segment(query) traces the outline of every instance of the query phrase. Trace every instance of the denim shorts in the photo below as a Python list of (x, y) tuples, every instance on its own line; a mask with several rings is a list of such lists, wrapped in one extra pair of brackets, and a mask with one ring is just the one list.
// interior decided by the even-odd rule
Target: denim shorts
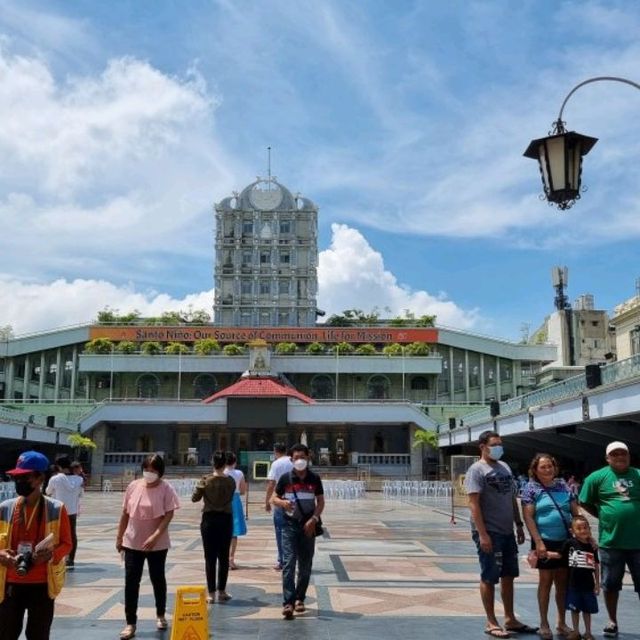
[(581, 591), (575, 590), (569, 587), (566, 594), (566, 608), (571, 611), (588, 613), (593, 614), (598, 613), (598, 603), (596, 595), (593, 591)]
[(633, 582), (635, 591), (640, 594), (640, 549), (629, 550), (623, 549), (600, 548), (599, 553), (601, 564), (601, 583), (603, 591), (611, 591), (613, 592), (621, 590), (626, 565), (630, 572)]
[(492, 542), (493, 550), (491, 553), (486, 553), (480, 549), (479, 535), (477, 531), (473, 531), (472, 536), (477, 548), (481, 571), (481, 580), (486, 583), (497, 584), (501, 577), (519, 577), (518, 552), (518, 548), (514, 534), (503, 534), (492, 532), (488, 532)]

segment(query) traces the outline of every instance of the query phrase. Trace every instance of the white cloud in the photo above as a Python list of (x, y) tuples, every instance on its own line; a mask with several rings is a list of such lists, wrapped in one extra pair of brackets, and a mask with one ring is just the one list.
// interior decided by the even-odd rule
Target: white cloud
[[(210, 313), (214, 296), (213, 290), (192, 293), (178, 299), (164, 292), (136, 290), (135, 284), (119, 286), (105, 280), (83, 279), (68, 280), (60, 279), (47, 283), (26, 282), (6, 276), (0, 278), (0, 326), (11, 325), (16, 335), (81, 324), (94, 320), (98, 312), (108, 306), (122, 313), (138, 310), (142, 316), (156, 316), (168, 310), (203, 309)], [(413, 290), (399, 283), (394, 275), (385, 269), (383, 256), (373, 249), (359, 231), (346, 225), (334, 224), (332, 242), (328, 249), (320, 253), (318, 275), (320, 291), (319, 304), (330, 315), (352, 307), (369, 311), (377, 306), (383, 316), (403, 315), (406, 308), (418, 315), (435, 314), (439, 324), (465, 329), (475, 326), (479, 320), (478, 310), (463, 310), (443, 294), (433, 295), (423, 290)]]
[(348, 309), (357, 308), (369, 311), (376, 307), (383, 316), (403, 315), (407, 308), (418, 316), (425, 314), (436, 314), (438, 324), (452, 326), (463, 329), (471, 328), (478, 322), (479, 315), (477, 310), (464, 310), (447, 298), (445, 294), (432, 295), (423, 290), (414, 290), (399, 283), (394, 275), (386, 269), (382, 255), (374, 250), (358, 230), (342, 224), (332, 224), (333, 235), (330, 247), (320, 253), (318, 274), (319, 284), (319, 306), (330, 315)]
[(98, 312), (108, 306), (119, 311), (123, 314), (137, 309), (144, 317), (159, 316), (162, 312), (174, 310), (186, 310), (189, 306), (212, 313), (213, 290), (190, 294), (181, 299), (174, 298), (167, 294), (153, 291), (145, 292), (136, 291), (133, 285), (119, 287), (107, 281), (78, 279), (71, 281), (61, 279), (45, 284), (20, 282), (14, 279), (0, 279), (0, 308), (2, 313), (0, 325), (11, 325), (16, 335), (87, 323), (95, 319)]
[[(192, 241), (202, 237), (202, 227), (212, 228), (211, 206), (216, 193), (228, 193), (238, 181), (233, 177), (235, 162), (228, 158), (215, 136), (213, 116), (217, 103), (198, 74), (190, 71), (185, 78), (170, 77), (145, 62), (129, 58), (112, 59), (99, 75), (57, 79), (43, 58), (15, 55), (0, 46), (0, 122), (0, 157), (12, 159), (0, 167), (0, 213), (4, 227), (12, 232), (0, 234), (0, 254), (16, 275), (40, 281), (61, 276), (76, 277), (79, 271), (65, 270), (63, 256), (72, 256), (89, 267), (86, 278), (123, 279), (122, 270), (135, 271), (140, 279), (152, 281), (149, 273), (140, 273), (141, 256), (170, 251), (180, 255), (201, 256), (210, 250), (210, 244)], [(24, 247), (37, 247), (29, 261), (24, 261)]]

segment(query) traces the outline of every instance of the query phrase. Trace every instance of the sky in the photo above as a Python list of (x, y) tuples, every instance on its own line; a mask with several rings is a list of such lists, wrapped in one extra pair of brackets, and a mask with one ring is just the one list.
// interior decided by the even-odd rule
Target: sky
[(623, 83), (597, 82), (577, 90), (563, 111), (568, 128), (600, 139), (584, 162), (583, 184), (588, 188), (573, 208), (562, 213), (539, 198), (542, 188), (536, 163), (521, 156), (531, 140), (547, 135), (565, 97), (577, 83), (594, 76), (617, 76), (640, 82), (640, 5), (623, 1), (492, 0), (451, 2), (362, 0), (109, 0), (0, 0), (0, 326), (11, 325), (15, 335), (89, 322), (106, 306), (124, 313), (137, 308), (144, 316), (187, 307), (210, 310), (213, 302), (213, 205), (267, 173), (267, 147), (271, 147), (272, 173), (294, 193), (299, 192), (319, 205), (319, 306), (330, 314), (354, 307), (386, 316), (435, 314), (440, 325), (516, 340), (535, 330), (553, 309), (552, 266), (569, 267), (569, 300), (592, 292), (597, 308), (610, 310), (636, 293), (640, 229), (640, 92)]

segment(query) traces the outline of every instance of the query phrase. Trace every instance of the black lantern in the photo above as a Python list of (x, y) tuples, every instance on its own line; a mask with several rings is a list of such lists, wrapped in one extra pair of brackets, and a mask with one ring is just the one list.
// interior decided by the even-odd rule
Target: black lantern
[(545, 195), (550, 204), (556, 204), (559, 209), (564, 210), (569, 209), (580, 196), (582, 164), (582, 156), (586, 155), (597, 142), (597, 138), (588, 137), (575, 132), (565, 132), (563, 121), (559, 120), (554, 123), (554, 133), (547, 137), (531, 141), (523, 156), (538, 160)]

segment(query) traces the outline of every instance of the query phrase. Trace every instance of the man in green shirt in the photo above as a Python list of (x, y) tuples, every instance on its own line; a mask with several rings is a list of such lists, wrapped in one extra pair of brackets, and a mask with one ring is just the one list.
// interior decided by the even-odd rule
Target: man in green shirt
[(617, 613), (618, 600), (626, 564), (633, 579), (635, 591), (640, 595), (640, 476), (640, 470), (630, 466), (630, 456), (627, 444), (617, 441), (609, 444), (606, 449), (606, 460), (608, 465), (590, 474), (585, 480), (579, 495), (580, 504), (588, 512), (599, 519), (599, 549), (602, 571), (602, 587), (609, 620), (603, 631), (605, 637), (614, 637), (618, 636)]

